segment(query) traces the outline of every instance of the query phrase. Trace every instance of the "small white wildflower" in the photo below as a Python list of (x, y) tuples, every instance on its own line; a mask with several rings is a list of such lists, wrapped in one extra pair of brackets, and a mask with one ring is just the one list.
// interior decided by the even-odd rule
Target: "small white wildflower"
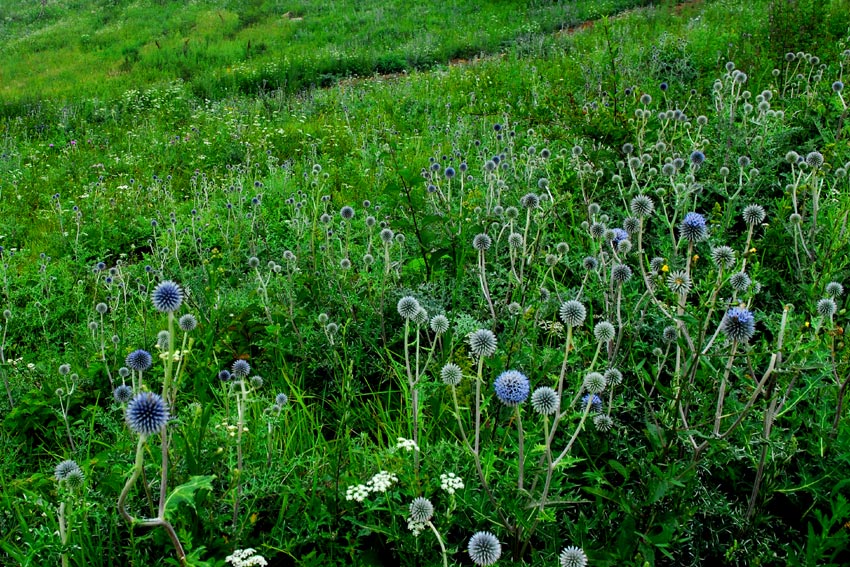
[(263, 567), (268, 565), (266, 559), (260, 555), (252, 548), (248, 548), (243, 550), (237, 550), (230, 556), (226, 557), (225, 561), (235, 567), (252, 567), (256, 566)]
[(461, 478), (454, 473), (444, 473), (440, 475), (441, 485), (441, 489), (453, 495), (458, 490), (462, 490), (465, 486)]
[(414, 450), (418, 451), (419, 448), (415, 441), (410, 439), (406, 439), (402, 437), (398, 437), (398, 442), (396, 446), (399, 449), (404, 449), (408, 451), (414, 451)]
[(368, 481), (366, 486), (370, 492), (385, 492), (391, 487), (393, 483), (398, 482), (397, 476), (386, 471), (381, 471), (375, 475)]
[(349, 501), (354, 500), (358, 502), (362, 502), (369, 494), (369, 490), (366, 485), (358, 484), (359, 485), (348, 486), (346, 493), (346, 500)]
[(413, 536), (416, 537), (421, 534), (421, 532), (425, 530), (428, 524), (424, 522), (415, 522), (412, 518), (408, 518), (408, 528), (412, 533)]

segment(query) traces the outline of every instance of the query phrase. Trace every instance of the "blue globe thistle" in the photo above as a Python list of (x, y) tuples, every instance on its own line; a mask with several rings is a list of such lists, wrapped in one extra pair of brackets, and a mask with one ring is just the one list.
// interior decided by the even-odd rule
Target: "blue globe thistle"
[(355, 213), (354, 209), (350, 206), (344, 206), (340, 211), (340, 216), (345, 220), (350, 220), (354, 217)]
[(680, 235), (687, 240), (693, 242), (698, 242), (706, 239), (708, 235), (706, 222), (703, 216), (694, 212), (689, 212), (679, 225)]
[(195, 316), (191, 314), (186, 314), (179, 318), (178, 324), (181, 330), (185, 332), (190, 332), (194, 330), (197, 326), (198, 322)]
[(131, 387), (123, 384), (115, 388), (113, 394), (115, 401), (122, 404), (127, 403), (132, 399), (133, 395), (133, 391)]
[(534, 411), (542, 415), (553, 415), (559, 410), (559, 400), (556, 391), (549, 387), (539, 387), (531, 394), (531, 404)]
[(612, 418), (608, 414), (600, 413), (594, 416), (593, 421), (594, 425), (599, 432), (605, 433), (609, 431), (613, 428), (614, 423)]
[(85, 477), (83, 472), (79, 467), (70, 471), (67, 475), (63, 481), (66, 487), (72, 491), (76, 491), (80, 490), (83, 486), (85, 481)]
[[(595, 394), (587, 394), (582, 397), (582, 408), (586, 408), (589, 404), (592, 412), (598, 412), (602, 411), (603, 404), (602, 400), (598, 395), (594, 393)], [(597, 372), (592, 374), (598, 374)]]
[(253, 388), (258, 389), (262, 387), (264, 383), (264, 379), (260, 376), (259, 375), (255, 375), (250, 378), (250, 384)]
[(588, 558), (582, 549), (574, 546), (571, 546), (564, 549), (561, 553), (559, 557), (561, 567), (587, 567)]
[(743, 271), (735, 273), (731, 276), (729, 281), (732, 288), (737, 291), (743, 293), (750, 287), (751, 283), (751, 279), (747, 273)]
[(845, 84), (841, 81), (835, 81), (832, 85), (832, 90), (836, 93), (840, 93), (843, 89)]
[(498, 540), (492, 533), (481, 531), (474, 534), (470, 539), (468, 546), (468, 551), (471, 559), (475, 565), (482, 566), (488, 566), (494, 564), (499, 558), (501, 554), (501, 546)]
[(167, 405), (159, 395), (149, 392), (141, 392), (134, 397), (128, 404), (126, 412), (126, 420), (131, 430), (141, 435), (150, 435), (160, 431), (162, 427), (166, 424), (169, 418), (169, 413)]
[(63, 376), (65, 376), (69, 374), (71, 369), (70, 365), (66, 363), (67, 364), (61, 364), (58, 369), (59, 374)]
[(559, 310), (560, 317), (564, 324), (570, 327), (576, 327), (581, 325), (584, 321), (586, 317), (586, 309), (583, 304), (576, 300), (569, 300), (562, 304)]
[(497, 396), (506, 406), (513, 407), (523, 403), (528, 397), (530, 390), (530, 386), (528, 378), (520, 372), (515, 370), (508, 370), (500, 374), (494, 382), (494, 388)]
[(156, 309), (161, 312), (173, 312), (180, 308), (183, 298), (183, 292), (179, 285), (170, 280), (162, 281), (152, 292), (152, 301)]
[(142, 349), (138, 349), (128, 354), (125, 360), (126, 366), (132, 370), (143, 372), (152, 366), (152, 357), (150, 353)]
[(250, 268), (254, 269), (258, 268), (260, 264), (260, 260), (257, 257), (253, 256), (248, 259), (248, 264)]
[(129, 376), (131, 372), (130, 369), (125, 366), (123, 366), (119, 368), (118, 373), (121, 378), (125, 378)]
[(720, 328), (731, 340), (739, 342), (746, 342), (754, 335), (755, 323), (753, 314), (747, 309), (740, 307), (735, 307), (728, 310)]
[(434, 513), (434, 508), (432, 504), (428, 499), (421, 497), (416, 497), (411, 503), (409, 508), (410, 512), (410, 519), (414, 521), (414, 522), (423, 523), (430, 521)]
[(629, 236), (628, 232), (621, 228), (613, 228), (613, 238), (611, 239), (611, 243), (613, 247), (617, 247), (617, 246), (621, 241), (628, 240)]
[(667, 282), (668, 288), (674, 293), (678, 295), (683, 295), (688, 293), (693, 285), (689, 274), (681, 270), (676, 271), (672, 272), (668, 275)]
[(250, 364), (244, 360), (240, 359), (235, 361), (232, 365), (231, 370), (232, 376), (235, 378), (243, 378), (248, 376), (251, 370)]
[(612, 268), (611, 273), (611, 277), (614, 283), (618, 284), (622, 284), (626, 282), (631, 279), (633, 273), (631, 268), (627, 265), (623, 264), (615, 264)]
[(698, 166), (705, 162), (705, 155), (702, 151), (696, 150), (690, 154), (690, 160), (693, 165)]
[(536, 194), (531, 192), (524, 195), (520, 200), (520, 205), (527, 209), (535, 209), (539, 207), (540, 201), (540, 197)]
[(509, 247), (513, 249), (517, 249), (522, 248), (524, 241), (522, 234), (514, 232), (508, 235), (508, 243)]
[(583, 259), (582, 264), (585, 270), (590, 271), (594, 271), (598, 269), (598, 261), (596, 257), (592, 256), (588, 256)]
[(668, 343), (672, 343), (676, 341), (678, 337), (678, 331), (675, 325), (665, 326), (662, 332), (662, 338), (664, 342)]
[(225, 369), (220, 371), (217, 375), (218, 379), (223, 382), (227, 382), (231, 380), (232, 375), (231, 375), (230, 371), (229, 371)]
[(815, 151), (813, 151), (806, 155), (805, 161), (808, 165), (814, 169), (818, 168), (823, 165), (824, 159), (822, 153)]
[(157, 335), (157, 346), (162, 350), (168, 350), (169, 346), (170, 339), (170, 335), (169, 331), (165, 330), (160, 330)]
[(108, 309), (108, 307), (105, 303), (99, 302), (101, 303), (96, 304), (95, 308), (97, 312), (98, 313), (102, 315), (107, 313)]
[(834, 298), (843, 295), (844, 291), (843, 285), (838, 282), (832, 281), (826, 285), (825, 291), (829, 296)]
[(471, 352), (475, 355), (481, 357), (489, 357), (494, 355), (497, 347), (497, 339), (493, 332), (487, 329), (479, 329), (470, 334), (468, 341)]
[(284, 393), (278, 393), (275, 398), (275, 404), (281, 407), (286, 405), (288, 402), (288, 396)]
[(713, 262), (717, 268), (731, 269), (735, 264), (735, 251), (728, 246), (720, 246), (712, 249), (711, 252), (711, 257)]
[(76, 462), (72, 460), (64, 460), (55, 466), (54, 474), (57, 481), (61, 481), (65, 480), (70, 473), (75, 470), (79, 470), (80, 468)]
[(763, 207), (757, 204), (752, 204), (744, 208), (742, 216), (746, 224), (753, 225), (759, 224), (766, 218), (766, 213)]

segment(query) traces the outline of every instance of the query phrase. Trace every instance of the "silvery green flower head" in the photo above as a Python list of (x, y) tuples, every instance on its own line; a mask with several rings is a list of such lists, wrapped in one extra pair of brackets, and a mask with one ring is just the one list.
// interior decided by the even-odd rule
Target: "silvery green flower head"
[(462, 379), (462, 369), (456, 364), (449, 362), (444, 365), (441, 370), (441, 379), (446, 385), (453, 386), (459, 385)]
[(57, 481), (61, 481), (65, 480), (72, 471), (77, 470), (81, 470), (77, 463), (73, 460), (62, 460), (55, 468), (54, 474)]
[(492, 244), (492, 240), (489, 235), (485, 233), (481, 233), (476, 235), (473, 239), (473, 248), (479, 252), (483, 252), (489, 249)]
[(571, 546), (564, 549), (559, 556), (560, 566), (563, 567), (586, 567), (588, 562), (588, 558), (582, 549), (574, 546)]
[(668, 275), (667, 282), (668, 288), (674, 293), (678, 295), (683, 295), (688, 293), (692, 286), (691, 278), (687, 272), (680, 270), (672, 272)]
[(449, 321), (445, 315), (440, 314), (433, 317), (430, 322), (430, 326), (433, 332), (438, 335), (441, 335), (447, 332), (449, 328)]
[(134, 396), (129, 403), (126, 410), (126, 421), (131, 430), (140, 435), (150, 435), (159, 432), (163, 426), (165, 426), (169, 418), (169, 413), (167, 405), (159, 395), (149, 392), (142, 392)]
[(240, 359), (232, 363), (231, 372), (233, 378), (243, 378), (248, 376), (251, 370), (250, 364), (246, 360)]
[(581, 325), (584, 321), (586, 317), (586, 309), (583, 304), (576, 300), (570, 300), (563, 303), (562, 304), (559, 310), (560, 317), (564, 324), (570, 327), (576, 327)]
[(123, 384), (115, 388), (113, 394), (115, 401), (121, 404), (128, 403), (132, 399), (133, 395), (133, 391), (131, 387)]
[(418, 300), (411, 296), (404, 296), (397, 302), (397, 310), (402, 319), (409, 320), (413, 319), (421, 308)]
[(143, 372), (152, 366), (152, 357), (150, 353), (141, 349), (139, 349), (132, 352), (126, 357), (125, 362), (126, 366), (132, 370)]
[(345, 220), (350, 220), (354, 217), (355, 213), (354, 209), (350, 206), (344, 206), (340, 211), (340, 216)]
[(616, 368), (610, 368), (605, 371), (603, 376), (608, 384), (617, 385), (621, 384), (623, 379), (622, 373)]
[(107, 313), (108, 309), (108, 306), (104, 303), (101, 302), (96, 305), (95, 308), (97, 312), (98, 313), (102, 315)]
[(708, 234), (705, 218), (700, 214), (693, 212), (689, 212), (682, 221), (679, 226), (680, 236), (691, 242), (699, 242), (706, 239)]
[(183, 292), (179, 285), (169, 279), (158, 284), (153, 291), (151, 296), (154, 306), (158, 311), (168, 313), (176, 311), (182, 303), (183, 297)]
[(421, 305), (412, 319), (415, 324), (421, 327), (427, 325), (429, 321), (429, 317), (427, 312)]
[(531, 401), (532, 409), (539, 414), (548, 416), (554, 414), (558, 411), (560, 403), (557, 394), (554, 389), (545, 386), (536, 389), (531, 396)]
[(597, 341), (601, 343), (606, 343), (612, 340), (615, 335), (615, 328), (609, 321), (601, 321), (594, 326), (594, 335)]
[(410, 512), (410, 518), (415, 522), (423, 523), (430, 521), (434, 513), (434, 508), (432, 504), (428, 499), (421, 497), (416, 497), (411, 503), (409, 508)]
[(760, 224), (766, 218), (766, 213), (763, 207), (757, 204), (752, 204), (744, 208), (742, 216), (746, 224), (751, 226), (753, 225)]
[(720, 246), (718, 247), (712, 248), (711, 253), (712, 260), (717, 268), (730, 269), (735, 266), (735, 251), (728, 246)]
[(482, 566), (487, 566), (492, 565), (498, 560), (501, 555), (501, 545), (497, 538), (490, 532), (480, 531), (471, 536), (468, 546), (468, 551), (471, 559), (475, 565)]
[(479, 329), (470, 334), (468, 341), (470, 350), (475, 356), (482, 357), (491, 357), (495, 353), (497, 346), (497, 340), (493, 332), (487, 329)]
[(597, 372), (591, 372), (584, 377), (583, 384), (583, 389), (591, 394), (598, 394), (604, 391), (607, 384), (605, 376)]
[(494, 383), (494, 388), (497, 396), (502, 403), (509, 407), (514, 407), (524, 402), (528, 397), (530, 390), (530, 386), (528, 378), (520, 372), (515, 370), (507, 370), (499, 375)]
[(816, 307), (818, 314), (826, 318), (832, 319), (837, 311), (837, 305), (835, 300), (831, 297), (820, 299), (817, 303), (817, 307)]
[(747, 342), (754, 335), (755, 323), (753, 314), (748, 310), (742, 307), (734, 307), (728, 310), (721, 325), (721, 329), (726, 335), (730, 339), (737, 342)]
[(825, 291), (829, 296), (834, 298), (842, 296), (844, 292), (843, 284), (833, 281), (826, 285)]
[(197, 320), (195, 316), (191, 314), (186, 314), (181, 316), (178, 322), (179, 328), (185, 332), (190, 332), (194, 330), (197, 326)]
[(622, 284), (626, 282), (631, 279), (633, 273), (631, 268), (625, 264), (615, 264), (612, 268), (611, 273), (611, 277), (612, 281), (616, 284)]
[(814, 169), (818, 168), (823, 165), (824, 159), (822, 153), (815, 151), (813, 151), (807, 154), (805, 160), (808, 166)]
[(65, 376), (69, 374), (71, 369), (70, 365), (66, 363), (65, 364), (61, 364), (58, 369), (59, 374), (63, 376)]

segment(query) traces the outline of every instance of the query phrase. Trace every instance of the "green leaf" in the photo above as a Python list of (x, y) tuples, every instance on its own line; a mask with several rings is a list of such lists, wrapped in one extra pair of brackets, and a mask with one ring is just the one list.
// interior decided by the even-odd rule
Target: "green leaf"
[(204, 476), (192, 476), (189, 481), (176, 487), (168, 496), (165, 503), (165, 518), (169, 519), (169, 512), (176, 510), (181, 503), (185, 503), (195, 508), (195, 495), (198, 490), (207, 490), (212, 491), (212, 481), (216, 478), (214, 474)]

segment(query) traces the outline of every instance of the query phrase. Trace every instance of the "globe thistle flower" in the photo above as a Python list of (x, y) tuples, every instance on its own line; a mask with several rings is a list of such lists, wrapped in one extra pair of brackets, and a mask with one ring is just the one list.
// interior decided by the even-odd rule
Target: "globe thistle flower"
[(539, 387), (531, 394), (531, 404), (534, 411), (542, 415), (553, 415), (559, 410), (559, 400), (556, 391), (549, 387)]
[(495, 353), (497, 346), (497, 340), (494, 334), (489, 329), (480, 329), (475, 331), (470, 335), (468, 340), (471, 352), (475, 355), (481, 357), (490, 357)]
[(462, 369), (456, 364), (449, 362), (442, 367), (441, 372), (441, 379), (444, 384), (451, 386), (455, 386), (459, 385), (462, 379)]
[(599, 432), (605, 433), (609, 431), (613, 428), (613, 420), (609, 415), (602, 413), (597, 414), (599, 415), (594, 416), (593, 421), (594, 425)]
[(373, 264), (374, 262), (374, 256), (371, 254), (367, 253), (362, 257), (362, 261), (365, 266), (369, 266)]
[(250, 384), (253, 388), (257, 389), (261, 388), (264, 384), (264, 380), (261, 376), (257, 375), (255, 375), (250, 378)]
[(662, 174), (666, 177), (672, 177), (676, 172), (676, 167), (671, 163), (667, 163), (662, 166)]
[(545, 262), (547, 266), (552, 267), (558, 264), (559, 260), (560, 260), (558, 256), (554, 254), (547, 254), (544, 259)]
[(233, 378), (243, 378), (248, 376), (251, 370), (251, 366), (247, 361), (242, 359), (238, 359), (232, 364), (231, 371)]
[(498, 540), (492, 533), (481, 531), (474, 534), (471, 538), (468, 545), (468, 551), (471, 559), (475, 565), (482, 566), (488, 566), (494, 564), (499, 558), (501, 554), (501, 546)]
[(515, 249), (522, 248), (523, 244), (523, 236), (520, 234), (515, 232), (508, 235), (508, 243), (509, 247)]
[(623, 222), (623, 228), (627, 234), (631, 235), (635, 234), (639, 231), (640, 227), (640, 222), (638, 218), (634, 217), (626, 217)]
[(350, 269), (352, 265), (350, 259), (346, 258), (341, 258), (339, 264), (340, 268), (345, 271)]
[(512, 302), (507, 305), (507, 311), (511, 316), (515, 316), (519, 315), (522, 311), (522, 306), (517, 302)]
[(582, 264), (586, 271), (596, 271), (598, 268), (598, 262), (597, 258), (592, 256), (588, 256), (583, 259)]
[(695, 166), (700, 166), (705, 160), (705, 155), (702, 151), (696, 150), (690, 154), (690, 159), (691, 163)]
[(675, 342), (678, 338), (678, 331), (676, 327), (672, 325), (665, 327), (662, 332), (662, 337), (663, 341), (667, 343), (671, 343)]
[(100, 303), (96, 304), (95, 308), (97, 312), (98, 313), (102, 315), (107, 313), (108, 309), (108, 306), (104, 303)]
[(843, 295), (844, 291), (843, 284), (834, 281), (827, 284), (825, 290), (828, 296), (835, 298)]
[(729, 281), (732, 288), (736, 291), (743, 293), (750, 287), (751, 283), (751, 279), (746, 272), (741, 271), (736, 273), (731, 276)]
[(706, 222), (703, 216), (694, 212), (689, 212), (682, 221), (679, 226), (680, 235), (687, 240), (691, 242), (698, 242), (706, 239), (708, 235), (707, 230)]
[(521, 206), (527, 209), (535, 209), (539, 207), (540, 202), (540, 198), (537, 194), (533, 193), (526, 193), (520, 200)]
[(138, 349), (128, 354), (125, 360), (126, 366), (132, 370), (143, 372), (152, 366), (152, 357), (150, 353), (142, 349)]
[(517, 208), (513, 206), (508, 206), (504, 211), (505, 217), (509, 220), (515, 220), (519, 217), (519, 212)]
[(169, 279), (160, 283), (152, 292), (152, 301), (156, 309), (161, 312), (173, 312), (180, 308), (183, 298), (183, 292), (179, 285)]
[(731, 340), (739, 342), (747, 342), (754, 334), (755, 323), (753, 314), (747, 309), (740, 307), (735, 307), (728, 310), (720, 328)]
[(569, 245), (565, 242), (558, 242), (555, 247), (557, 254), (562, 255), (560, 256), (566, 255), (569, 251)]
[(383, 228), (379, 234), (380, 239), (386, 244), (390, 244), (393, 240), (394, 236), (394, 232), (388, 228)]
[(814, 169), (818, 168), (823, 165), (824, 159), (822, 154), (816, 151), (812, 151), (806, 155), (805, 160), (807, 164)]
[(118, 373), (121, 378), (125, 378), (129, 376), (131, 372), (130, 369), (125, 366), (123, 366), (118, 369)]
[(248, 259), (248, 264), (251, 269), (255, 269), (259, 267), (260, 263), (260, 261), (257, 257), (253, 256)]
[(133, 392), (132, 388), (124, 384), (122, 384), (115, 388), (113, 395), (115, 401), (121, 404), (125, 404), (131, 400), (133, 396)]
[(481, 233), (476, 235), (473, 239), (473, 248), (478, 251), (481, 252), (488, 250), (492, 244), (492, 239), (485, 233)]
[(433, 332), (438, 335), (441, 335), (447, 332), (449, 327), (449, 321), (445, 315), (440, 314), (433, 317), (430, 322), (430, 326)]
[(611, 277), (613, 281), (617, 284), (622, 284), (628, 281), (632, 276), (632, 269), (628, 266), (624, 264), (617, 264), (612, 267), (611, 273)]
[(816, 307), (818, 314), (826, 318), (832, 319), (837, 311), (837, 305), (834, 299), (830, 297), (818, 300)]
[(61, 364), (58, 369), (59, 374), (63, 376), (65, 376), (69, 374), (71, 369), (70, 365), (66, 363), (65, 364)]
[(601, 321), (594, 326), (594, 335), (597, 341), (601, 343), (606, 343), (612, 340), (615, 335), (615, 328), (609, 321)]
[(422, 523), (429, 522), (433, 516), (434, 512), (434, 508), (432, 504), (428, 499), (421, 497), (416, 497), (411, 503), (409, 508), (410, 512), (410, 518), (415, 522)]
[(728, 246), (720, 246), (711, 249), (711, 257), (713, 262), (718, 269), (724, 268), (727, 269), (731, 269), (735, 264), (735, 251)]
[(337, 334), (339, 328), (337, 323), (333, 322), (329, 322), (325, 327), (325, 332), (330, 336), (336, 335), (336, 332)]
[(81, 470), (77, 463), (73, 460), (64, 460), (57, 464), (54, 471), (54, 475), (57, 481), (61, 481), (65, 480), (71, 472), (77, 470)]
[(421, 326), (427, 325), (429, 321), (429, 317), (426, 310), (420, 306), (416, 313), (412, 319), (412, 320), (416, 325)]
[(785, 153), (785, 161), (790, 164), (794, 165), (798, 163), (800, 157), (798, 153), (792, 150)]
[(653, 257), (650, 261), (650, 270), (652, 273), (656, 273), (660, 272), (666, 263), (665, 259), (661, 257)]
[(325, 312), (321, 313), (317, 316), (317, 320), (319, 324), (324, 325), (329, 321), (329, 317)]
[(605, 379), (608, 384), (616, 385), (620, 385), (622, 383), (623, 377), (622, 373), (618, 369), (614, 368), (608, 368), (603, 375)]
[(157, 340), (157, 346), (163, 350), (167, 350), (169, 347), (170, 336), (169, 331), (165, 330), (158, 331)]
[(584, 322), (586, 315), (586, 309), (583, 304), (576, 300), (570, 300), (565, 302), (560, 306), (559, 313), (560, 317), (564, 324), (570, 327), (575, 327), (579, 326)]
[(320, 216), (319, 221), (323, 224), (327, 225), (331, 222), (332, 218), (329, 214), (325, 213)]
[(141, 435), (149, 435), (158, 432), (167, 422), (169, 418), (169, 413), (167, 405), (159, 395), (149, 392), (142, 392), (134, 396), (128, 405), (126, 412), (126, 421), (131, 430)]
[(844, 86), (843, 82), (839, 80), (838, 80), (832, 83), (832, 89), (835, 93), (839, 93), (843, 90)]
[(223, 382), (227, 382), (231, 380), (232, 376), (229, 370), (225, 369), (220, 371), (217, 375), (218, 379)]
[(278, 393), (275, 397), (275, 404), (280, 407), (281, 407), (285, 406), (288, 402), (288, 396), (284, 393)]
[(397, 302), (397, 311), (402, 318), (406, 320), (410, 320), (414, 318), (420, 309), (420, 304), (413, 296), (404, 296)]
[(515, 370), (508, 370), (500, 374), (494, 382), (494, 388), (497, 396), (503, 404), (509, 407), (514, 407), (522, 403), (528, 398), (530, 387), (528, 378), (523, 374)]
[(752, 226), (760, 223), (765, 219), (766, 213), (763, 207), (757, 204), (752, 204), (744, 208), (742, 216), (746, 224)]
[(583, 389), (591, 394), (599, 394), (606, 388), (607, 382), (604, 376), (597, 372), (591, 372), (584, 377), (583, 384)]
[(674, 293), (678, 295), (684, 295), (688, 293), (692, 286), (692, 282), (688, 273), (680, 269), (669, 274), (667, 278), (667, 284), (669, 289)]
[(792, 224), (797, 225), (801, 224), (802, 220), (802, 218), (800, 214), (796, 213), (792, 213), (789, 217), (789, 220)]
[(606, 229), (605, 225), (599, 222), (593, 222), (589, 228), (589, 232), (592, 238), (597, 239), (602, 238), (605, 234)]
[(355, 213), (354, 209), (350, 206), (344, 206), (340, 211), (340, 216), (345, 220), (350, 220), (354, 217)]
[(571, 546), (564, 549), (561, 553), (559, 557), (561, 567), (586, 567), (588, 560), (587, 556), (581, 548)]
[(181, 330), (185, 332), (190, 332), (194, 330), (197, 326), (198, 322), (195, 316), (191, 314), (186, 314), (181, 316), (178, 322), (178, 325)]
[(69, 490), (76, 492), (82, 488), (85, 481), (85, 477), (83, 471), (78, 467), (68, 472), (63, 482)]
[(622, 241), (629, 239), (629, 233), (621, 228), (614, 228), (612, 231), (612, 236), (611, 240), (612, 246), (616, 247)]

